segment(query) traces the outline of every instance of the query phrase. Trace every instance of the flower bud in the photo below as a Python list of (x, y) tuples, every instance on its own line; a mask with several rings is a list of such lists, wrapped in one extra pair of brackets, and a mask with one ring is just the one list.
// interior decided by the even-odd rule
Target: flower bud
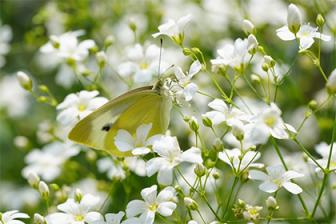
[(75, 191), (75, 201), (79, 202), (78, 203), (82, 200), (83, 196), (83, 194), (81, 190), (77, 188)]
[(130, 19), (128, 25), (130, 29), (134, 32), (136, 32), (137, 28), (137, 26), (134, 20), (135, 19)]
[(242, 122), (238, 120), (236, 121), (232, 124), (232, 126), (231, 133), (240, 141), (244, 139), (244, 126)]
[(112, 45), (115, 41), (115, 40), (114, 36), (110, 35), (109, 36), (108, 35), (104, 41), (104, 47), (107, 48)]
[(215, 170), (215, 171), (212, 172), (212, 175), (215, 180), (219, 179), (220, 175), (220, 173), (219, 172)]
[(43, 181), (40, 181), (39, 186), (38, 184), (38, 189), (43, 199), (47, 200), (49, 196), (49, 188), (47, 184)]
[(265, 55), (264, 58), (265, 63), (267, 63), (269, 67), (274, 67), (275, 65), (275, 61), (271, 56), (267, 55)]
[(49, 39), (50, 39), (50, 42), (54, 48), (58, 49), (60, 46), (59, 38), (57, 36), (53, 35), (51, 35)]
[(41, 92), (48, 93), (49, 92), (49, 88), (45, 85), (39, 85), (38, 87)]
[(278, 206), (277, 201), (273, 196), (269, 196), (266, 200), (266, 205), (268, 209), (273, 210), (278, 209)]
[(288, 27), (291, 32), (295, 34), (299, 31), (302, 22), (301, 18), (301, 14), (298, 8), (295, 4), (290, 4), (288, 8), (287, 21)]
[(206, 171), (206, 169), (203, 165), (203, 164), (198, 163), (195, 167), (194, 169), (194, 173), (199, 177), (201, 177), (205, 175)]
[(23, 88), (28, 91), (31, 91), (32, 89), (32, 81), (30, 77), (25, 73), (21, 71), (17, 72), (17, 78), (22, 88)]
[(34, 172), (29, 172), (27, 176), (27, 180), (31, 187), (32, 186), (33, 188), (37, 188), (39, 184), (40, 180), (39, 176)]
[(328, 78), (326, 86), (328, 93), (331, 94), (331, 95), (336, 93), (336, 69), (334, 69), (331, 74)]
[(258, 42), (256, 38), (253, 34), (250, 34), (248, 37), (248, 47), (247, 47), (249, 51), (249, 53), (254, 54), (256, 53), (258, 45)]
[(14, 140), (14, 145), (19, 148), (23, 149), (28, 147), (29, 145), (29, 141), (27, 137), (23, 136), (16, 136)]
[(309, 109), (313, 110), (317, 109), (318, 104), (317, 103), (315, 100), (311, 100), (308, 105)]
[(41, 103), (45, 103), (49, 101), (48, 97), (44, 96), (39, 96), (37, 99), (37, 101)]
[(212, 127), (213, 124), (212, 123), (211, 119), (204, 115), (202, 117), (202, 122), (204, 126), (208, 127)]
[(266, 72), (268, 71), (269, 67), (268, 63), (263, 63), (262, 66), (262, 70)]
[(35, 213), (34, 216), (34, 224), (47, 224), (46, 219), (41, 215), (37, 213)]
[(320, 14), (318, 14), (316, 18), (316, 24), (320, 27), (322, 27), (324, 25), (325, 21), (322, 15)]
[(258, 84), (262, 81), (261, 80), (260, 76), (256, 75), (257, 74), (252, 74), (251, 77), (252, 82), (256, 84)]
[(99, 67), (102, 68), (106, 65), (107, 60), (107, 56), (106, 56), (105, 52), (101, 51), (96, 53), (96, 57)]
[(198, 205), (192, 198), (188, 197), (184, 197), (184, 202), (186, 206), (192, 210), (196, 210), (198, 209)]
[(255, 27), (254, 25), (250, 20), (244, 19), (242, 23), (242, 27), (243, 31), (247, 34), (256, 32), (255, 31)]

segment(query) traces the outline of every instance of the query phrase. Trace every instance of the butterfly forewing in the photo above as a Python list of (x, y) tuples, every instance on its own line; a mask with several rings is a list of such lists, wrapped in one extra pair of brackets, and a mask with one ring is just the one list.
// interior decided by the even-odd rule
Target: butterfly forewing
[(142, 124), (152, 124), (152, 128), (149, 134), (150, 136), (155, 134), (162, 133), (168, 128), (170, 108), (170, 101), (156, 90), (152, 90), (152, 87), (143, 87), (129, 92), (107, 103), (80, 121), (76, 125), (69, 134), (69, 139), (78, 143), (97, 149), (103, 150), (116, 156), (131, 156), (131, 152), (122, 152), (117, 149), (114, 143), (114, 139), (119, 129), (124, 129), (133, 134), (135, 134), (136, 128)]

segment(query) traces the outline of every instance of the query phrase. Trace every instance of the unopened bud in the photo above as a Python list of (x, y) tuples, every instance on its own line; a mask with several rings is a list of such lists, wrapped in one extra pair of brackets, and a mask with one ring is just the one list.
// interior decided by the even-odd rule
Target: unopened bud
[(74, 196), (75, 200), (75, 201), (79, 203), (82, 199), (83, 198), (83, 194), (81, 190), (77, 188), (75, 191), (75, 198)]
[(212, 172), (212, 175), (215, 180), (219, 179), (220, 175), (220, 173), (219, 172), (215, 170), (215, 171)]
[(258, 42), (256, 38), (253, 34), (250, 34), (248, 37), (248, 47), (249, 53), (253, 55), (254, 53), (255, 55), (258, 46)]
[(23, 149), (28, 147), (29, 143), (29, 141), (27, 137), (23, 136), (16, 136), (14, 140), (14, 143), (16, 147)]
[(247, 34), (250, 34), (248, 33), (253, 34), (255, 31), (255, 27), (254, 25), (250, 20), (244, 19), (242, 23), (242, 27), (243, 31)]
[(316, 101), (315, 100), (311, 100), (308, 105), (309, 109), (314, 110), (316, 110), (318, 105)]
[(102, 68), (106, 65), (107, 60), (107, 56), (106, 56), (105, 52), (101, 51), (96, 53), (96, 57), (98, 64), (99, 67)]
[(186, 206), (192, 210), (196, 210), (198, 209), (198, 205), (192, 198), (188, 197), (184, 197), (184, 202)]
[(114, 36), (110, 35), (108, 36), (107, 36), (104, 42), (104, 47), (107, 48), (112, 45), (115, 41), (115, 40)]
[(269, 67), (274, 67), (275, 65), (275, 61), (271, 56), (267, 55), (265, 55), (264, 58), (265, 63), (267, 63)]
[(208, 127), (212, 127), (213, 124), (210, 118), (208, 117), (203, 115), (202, 118), (202, 122), (204, 126)]
[(39, 85), (38, 87), (41, 92), (48, 93), (49, 92), (49, 88), (45, 85)]
[(266, 204), (267, 208), (271, 210), (275, 210), (279, 208), (278, 207), (277, 201), (273, 196), (269, 196), (266, 200)]
[(37, 99), (37, 101), (41, 103), (45, 103), (49, 101), (48, 97), (44, 96), (39, 96)]
[(17, 78), (22, 88), (23, 88), (28, 91), (31, 91), (32, 89), (32, 81), (30, 77), (25, 73), (21, 71), (17, 72)]
[(195, 167), (194, 169), (194, 173), (199, 177), (201, 177), (205, 175), (206, 171), (206, 169), (203, 164), (198, 163)]
[(237, 121), (232, 124), (232, 126), (231, 133), (240, 141), (244, 139), (244, 127), (243, 123), (237, 120)]
[(332, 95), (336, 93), (336, 69), (334, 69), (331, 74), (328, 78), (326, 86), (328, 93)]
[(60, 46), (59, 38), (56, 36), (55, 35), (51, 35), (50, 38), (50, 42), (54, 48), (58, 49)]
[(325, 21), (322, 15), (320, 14), (318, 14), (316, 18), (316, 24), (320, 27), (322, 27), (324, 25)]
[(47, 224), (46, 219), (41, 215), (37, 213), (35, 213), (34, 216), (34, 224)]
[(291, 32), (295, 34), (299, 31), (302, 22), (301, 19), (301, 14), (298, 8), (295, 4), (290, 4), (288, 8), (287, 21), (288, 27)]
[(268, 63), (263, 63), (262, 66), (262, 70), (266, 72), (268, 71), (269, 67)]
[(260, 76), (256, 75), (257, 74), (252, 74), (251, 77), (252, 82), (256, 84), (258, 84), (262, 81), (261, 80)]
[(40, 180), (39, 176), (34, 172), (29, 172), (27, 176), (27, 180), (30, 186), (34, 187), (32, 188), (37, 188), (39, 184)]
[(137, 28), (137, 26), (134, 20), (132, 19), (131, 19), (128, 24), (129, 28), (134, 32), (136, 32)]
[(38, 188), (39, 191), (43, 199), (47, 200), (49, 196), (49, 188), (47, 184), (43, 181), (40, 181)]

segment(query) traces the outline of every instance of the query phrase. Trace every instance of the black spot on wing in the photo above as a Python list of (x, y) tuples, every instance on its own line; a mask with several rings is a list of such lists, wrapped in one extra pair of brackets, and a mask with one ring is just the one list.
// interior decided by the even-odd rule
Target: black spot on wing
[(103, 131), (104, 131), (108, 132), (111, 128), (112, 124), (110, 123), (108, 123), (104, 125), (101, 129)]

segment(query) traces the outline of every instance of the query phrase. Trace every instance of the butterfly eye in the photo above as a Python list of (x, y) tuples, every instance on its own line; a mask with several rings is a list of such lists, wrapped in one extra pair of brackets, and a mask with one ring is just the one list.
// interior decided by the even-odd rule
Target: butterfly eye
[(104, 131), (108, 132), (111, 128), (112, 124), (110, 123), (108, 123), (104, 125), (101, 129), (103, 131)]

